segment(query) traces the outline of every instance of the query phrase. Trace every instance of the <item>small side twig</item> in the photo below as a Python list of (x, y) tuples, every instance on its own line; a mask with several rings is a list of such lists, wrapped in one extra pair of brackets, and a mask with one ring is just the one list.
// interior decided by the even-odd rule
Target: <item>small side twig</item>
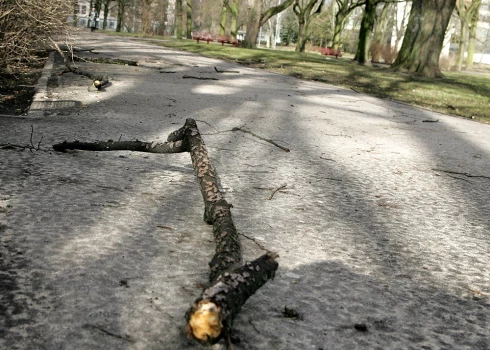
[(267, 199), (269, 200), (273, 200), (272, 199), (276, 192), (277, 192), (287, 187), (287, 184), (283, 184), (285, 185), (282, 185), (274, 189), (271, 193)]
[(131, 343), (135, 341), (134, 340), (128, 336), (122, 336), (118, 334), (111, 332), (99, 326), (91, 324), (86, 324), (82, 327), (86, 328), (90, 328), (95, 329), (105, 334)]
[(253, 241), (259, 248), (265, 251), (269, 252), (269, 250), (264, 247), (264, 246), (259, 243), (258, 243), (256, 239), (245, 234), (238, 232), (238, 234), (249, 240)]
[(474, 175), (467, 173), (453, 171), (441, 169), (433, 168), (432, 170), (440, 172), (443, 172), (447, 174), (462, 175), (471, 178), (479, 178), (490, 179), (490, 177), (489, 176), (479, 175)]
[(204, 123), (213, 129), (218, 133), (219, 133), (221, 132), (209, 123), (205, 121), (196, 119), (196, 121)]
[(233, 130), (231, 131), (240, 131), (244, 133), (247, 133), (255, 137), (272, 144), (286, 152), (290, 152), (290, 149), (286, 148), (269, 139), (267, 139), (241, 127), (235, 127), (231, 129)]

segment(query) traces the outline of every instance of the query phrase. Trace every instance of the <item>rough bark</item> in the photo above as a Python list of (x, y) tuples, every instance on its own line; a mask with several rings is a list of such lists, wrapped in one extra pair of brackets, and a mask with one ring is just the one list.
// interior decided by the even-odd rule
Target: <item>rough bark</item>
[(188, 334), (203, 344), (213, 344), (219, 341), (221, 338), (229, 336), (232, 326), (233, 320), (249, 297), (253, 294), (270, 279), (272, 279), (278, 267), (278, 263), (276, 261), (277, 255), (273, 253), (268, 253), (230, 273), (225, 273), (219, 276), (214, 284), (203, 291), (201, 296), (194, 303), (186, 314), (187, 326)]
[(368, 59), (368, 55), (369, 51), (371, 34), (374, 28), (375, 19), (376, 15), (376, 7), (379, 1), (373, 0), (366, 0), (364, 13), (362, 18), (361, 23), (359, 34), (359, 40), (358, 44), (357, 51), (355, 58), (359, 64), (365, 64)]
[(478, 1), (478, 6), (474, 12), (472, 17), (470, 21), (469, 36), (467, 52), (466, 65), (466, 70), (471, 70), (473, 69), (473, 65), (475, 49), (476, 33), (478, 24), (479, 16), (479, 12), (481, 5), (481, 1)]
[(263, 0), (255, 0), (254, 5), (251, 10), (249, 20), (247, 24), (247, 34), (243, 43), (243, 46), (249, 48), (255, 48), (259, 32), (260, 27), (264, 24), (273, 16), (285, 10), (294, 3), (295, 0), (287, 0), (283, 3), (279, 5), (270, 8), (263, 12)]
[(239, 10), (240, 2), (239, 0), (231, 0), (230, 11), (231, 16), (230, 29), (230, 33), (234, 41), (235, 39), (236, 41), (238, 30), (238, 14)]
[(77, 141), (71, 142), (65, 142), (53, 145), (53, 149), (57, 151), (76, 150), (99, 151), (112, 151), (123, 150), (156, 153), (180, 153), (186, 151), (182, 141), (160, 143), (152, 142), (154, 143), (139, 141), (114, 141), (110, 140), (106, 142), (81, 142)]
[[(386, 37), (389, 20), (390, 11), (394, 8), (393, 3), (386, 2), (384, 5), (380, 15), (377, 18), (372, 41), (370, 47), (371, 56), (373, 62), (379, 62), (381, 55), (381, 50), (386, 43)], [(374, 47), (377, 50), (373, 50)]]
[(278, 267), (277, 254), (269, 252), (255, 260), (242, 266), (242, 260), (241, 249), (236, 229), (232, 220), (230, 209), (232, 207), (223, 197), (218, 187), (216, 170), (211, 163), (205, 146), (194, 119), (187, 119), (185, 125), (168, 136), (166, 143), (152, 143), (136, 141), (100, 142), (93, 143), (67, 142), (54, 145), (54, 149), (60, 151), (71, 149), (79, 149), (96, 151), (127, 150), (157, 153), (173, 153), (186, 151), (190, 152), (193, 166), (200, 188), (204, 203), (204, 220), (213, 225), (213, 231), (216, 243), (216, 252), (210, 263), (210, 285), (193, 304), (186, 314), (188, 335), (200, 342), (206, 344), (214, 344), (224, 337), (229, 338), (232, 326), (233, 320), (249, 297), (269, 280), (273, 278)]
[(227, 0), (223, 0), (223, 3), (221, 8), (220, 19), (220, 24), (219, 35), (225, 35), (226, 29), (226, 24), (228, 9), (227, 3), (228, 1)]
[(117, 20), (116, 31), (116, 32), (120, 32), (124, 25), (124, 16), (126, 4), (125, 5), (125, 0), (117, 0), (118, 4)]
[(188, 39), (192, 39), (192, 0), (187, 0), (187, 6), (186, 11), (187, 9), (186, 16), (186, 38)]
[(431, 77), (441, 77), (442, 75), (439, 66), (439, 57), (442, 49), (445, 34), (450, 18), (455, 6), (455, 0), (436, 0), (430, 1), (414, 0), (403, 42), (397, 58), (392, 67), (396, 71), (405, 71), (422, 76)]
[(176, 0), (175, 18), (176, 32), (176, 38), (178, 39), (182, 39), (183, 31), (183, 6), (182, 1), (184, 0)]

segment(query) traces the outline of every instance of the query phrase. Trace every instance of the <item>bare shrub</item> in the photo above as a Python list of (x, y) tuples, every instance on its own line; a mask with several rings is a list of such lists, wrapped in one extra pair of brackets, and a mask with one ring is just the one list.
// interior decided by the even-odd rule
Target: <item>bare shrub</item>
[(38, 52), (47, 49), (50, 44), (49, 38), (62, 33), (65, 33), (68, 25), (67, 19), (73, 8), (70, 0), (0, 0), (0, 36), (3, 37), (0, 43), (0, 70), (7, 71), (14, 71), (22, 67), (27, 64), (31, 64), (39, 61)]
[(379, 63), (381, 60), (382, 55), (381, 55), (383, 47), (382, 43), (376, 42), (372, 44), (370, 48), (372, 60), (372, 62), (377, 63)]
[(395, 60), (397, 56), (398, 53), (397, 50), (389, 45), (384, 45), (381, 51), (381, 55), (383, 59), (383, 61), (387, 64), (392, 64)]

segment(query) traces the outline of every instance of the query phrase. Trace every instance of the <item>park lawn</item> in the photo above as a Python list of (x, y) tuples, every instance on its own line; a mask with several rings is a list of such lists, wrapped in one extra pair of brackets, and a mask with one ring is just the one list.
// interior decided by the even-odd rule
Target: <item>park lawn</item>
[(490, 70), (469, 73), (465, 72), (444, 72), (444, 79), (429, 79), (402, 73), (391, 72), (387, 66), (378, 65), (370, 66), (360, 66), (350, 58), (325, 57), (317, 53), (298, 53), (286, 50), (252, 49), (236, 48), (229, 45), (222, 46), (216, 43), (202, 43), (198, 44), (193, 40), (155, 40), (153, 43), (167, 47), (197, 53), (204, 56), (218, 58), (257, 68), (280, 73), (306, 80), (313, 80), (347, 88), (374, 96), (403, 102), (440, 112), (477, 120), (490, 124)]

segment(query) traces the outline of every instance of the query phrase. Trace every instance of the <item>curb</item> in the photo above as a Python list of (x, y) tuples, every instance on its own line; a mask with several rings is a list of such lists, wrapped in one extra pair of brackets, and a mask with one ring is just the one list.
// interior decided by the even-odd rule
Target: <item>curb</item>
[(54, 63), (54, 52), (51, 52), (46, 62), (41, 75), (34, 89), (35, 93), (32, 103), (27, 112), (26, 116), (34, 118), (44, 116), (44, 111), (46, 108), (46, 102), (51, 102), (51, 100), (47, 98), (47, 86), (51, 73)]

